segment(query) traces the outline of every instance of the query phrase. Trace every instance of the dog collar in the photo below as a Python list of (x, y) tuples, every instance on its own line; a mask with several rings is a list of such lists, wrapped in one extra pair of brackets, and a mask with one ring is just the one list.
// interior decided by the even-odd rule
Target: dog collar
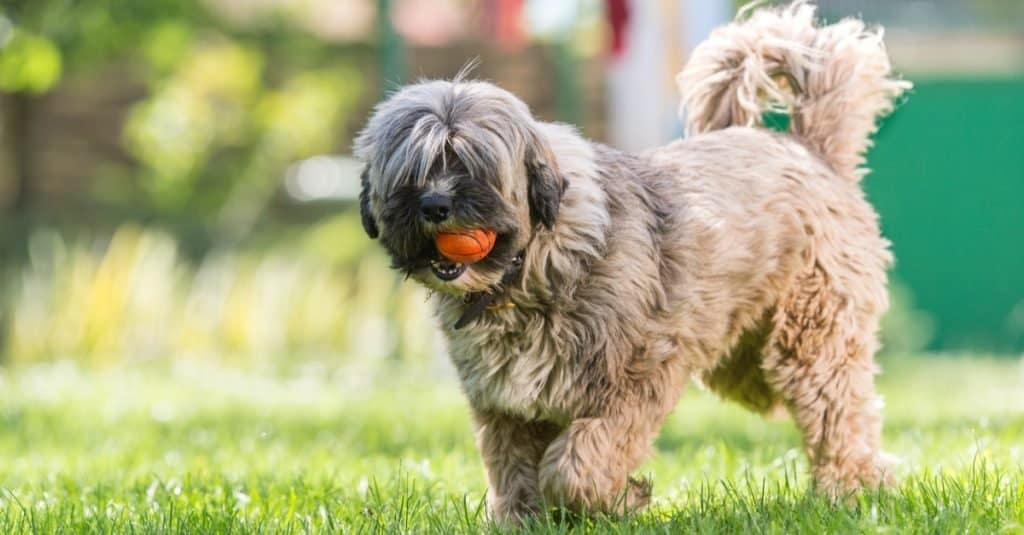
[(468, 293), (465, 299), (466, 307), (463, 313), (454, 324), (454, 329), (458, 330), (474, 322), (485, 311), (493, 311), (514, 308), (515, 304), (510, 301), (500, 304), (492, 304), (504, 287), (515, 281), (521, 271), (525, 251), (520, 251), (514, 258), (511, 265), (506, 271), (499, 283), (485, 291)]

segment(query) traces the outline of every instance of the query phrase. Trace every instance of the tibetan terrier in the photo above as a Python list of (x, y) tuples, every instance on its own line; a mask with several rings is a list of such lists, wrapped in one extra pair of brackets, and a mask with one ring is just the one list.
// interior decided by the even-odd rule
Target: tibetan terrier
[[(887, 455), (880, 449), (881, 403), (874, 386), (879, 318), (887, 307), (886, 271), (892, 260), (875, 211), (860, 188), (865, 152), (877, 121), (910, 84), (893, 78), (881, 35), (854, 18), (819, 26), (812, 6), (800, 2), (785, 8), (760, 8), (713, 32), (693, 53), (678, 79), (688, 137), (642, 154), (628, 154), (584, 139), (570, 126), (537, 121), (522, 100), (493, 85), (473, 80), (429, 81), (407, 86), (377, 106), (354, 146), (365, 165), (360, 201), (365, 230), (386, 248), (396, 269), (430, 289), (451, 357), (470, 405), (489, 485), (488, 505), (496, 520), (517, 520), (553, 503), (578, 510), (618, 513), (645, 505), (650, 495), (650, 482), (632, 477), (691, 377), (718, 394), (761, 413), (787, 408), (802, 434), (816, 489), (832, 497), (887, 481)], [(480, 231), (495, 237), (475, 262), (456, 260), (438, 246), (438, 236)], [(764, 113), (782, 109), (791, 116), (788, 133), (764, 128)]]

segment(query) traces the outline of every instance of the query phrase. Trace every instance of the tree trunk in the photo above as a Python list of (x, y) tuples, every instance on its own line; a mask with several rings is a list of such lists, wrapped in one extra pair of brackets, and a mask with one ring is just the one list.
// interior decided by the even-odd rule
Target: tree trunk
[(11, 169), (15, 183), (14, 196), (11, 206), (13, 215), (24, 223), (32, 211), (35, 174), (33, 155), (33, 137), (35, 98), (27, 94), (16, 93), (6, 95), (4, 110), (4, 138), (7, 145), (7, 152), (12, 161)]
[(28, 237), (35, 211), (35, 203), (36, 181), (34, 132), (37, 98), (26, 94), (13, 93), (4, 95), (2, 112), (3, 128), (2, 137), (4, 146), (0, 158), (8, 158), (9, 162), (7, 170), (12, 182), (12, 198), (2, 224), (3, 228), (0, 232), (0, 263), (10, 266), (19, 263), (26, 253)]

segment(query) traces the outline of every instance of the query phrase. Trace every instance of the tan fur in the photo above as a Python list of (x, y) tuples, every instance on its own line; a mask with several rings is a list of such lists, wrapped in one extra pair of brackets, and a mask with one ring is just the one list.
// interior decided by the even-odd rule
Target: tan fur
[(677, 79), (682, 95), (681, 108), (691, 135), (735, 125), (754, 126), (760, 124), (763, 110), (772, 109), (793, 112), (792, 131), (828, 160), (839, 174), (858, 181), (863, 175), (864, 152), (870, 145), (870, 135), (876, 131), (876, 119), (892, 110), (894, 99), (912, 86), (909, 82), (889, 78), (891, 67), (885, 49), (882, 29), (868, 29), (862, 20), (848, 18), (830, 26), (818, 27), (815, 23), (815, 7), (801, 0), (783, 8), (742, 11), (736, 22), (717, 29), (696, 49)]
[[(450, 328), (465, 309), (462, 294), (497, 283), (501, 274), (473, 268), (449, 284), (420, 271), (411, 276), (440, 291), (434, 298), (454, 363), (475, 416), (479, 447), (488, 472), (490, 509), (497, 519), (516, 519), (539, 510), (545, 502), (585, 510), (621, 512), (642, 506), (649, 498), (650, 483), (631, 479), (690, 378), (702, 380), (713, 390), (762, 413), (786, 405), (803, 435), (817, 488), (833, 496), (886, 480), (886, 458), (880, 449), (881, 407), (873, 386), (878, 319), (887, 307), (886, 273), (891, 257), (874, 212), (858, 186), (860, 154), (872, 129), (864, 119), (886, 110), (878, 94), (894, 95), (877, 57), (859, 22), (844, 21), (833, 27), (815, 28), (804, 4), (763, 12), (720, 32), (695, 54), (682, 78), (698, 85), (685, 100), (691, 128), (703, 133), (635, 157), (585, 141), (569, 127), (516, 118), (509, 131), (527, 131), (535, 148), (517, 149), (519, 137), (495, 155), (546, 154), (567, 184), (553, 228), (532, 226), (520, 235), (526, 256), (520, 279), (499, 297), (516, 305), (487, 313), (464, 330)], [(801, 94), (795, 104), (801, 126), (790, 135), (740, 125), (750, 110), (736, 94), (772, 80), (749, 70), (738, 78), (720, 77), (718, 71), (737, 61), (757, 69), (783, 69), (795, 74), (804, 89), (823, 90), (825, 82), (807, 82), (830, 72), (857, 74), (825, 76), (838, 84), (825, 93)], [(527, 178), (515, 163), (495, 159), (510, 210), (526, 225), (527, 212), (521, 199)], [(394, 186), (375, 147), (379, 136), (368, 127), (360, 153), (369, 161), (369, 197)], [(753, 36), (773, 33), (771, 45), (802, 53), (776, 57), (766, 46), (733, 47)], [(452, 99), (462, 83), (430, 85), (416, 90)], [(495, 103), (509, 96), (475, 84), (471, 88)], [(448, 135), (457, 137), (474, 126), (455, 119)], [(822, 107), (820, 99), (843, 103), (844, 115)]]

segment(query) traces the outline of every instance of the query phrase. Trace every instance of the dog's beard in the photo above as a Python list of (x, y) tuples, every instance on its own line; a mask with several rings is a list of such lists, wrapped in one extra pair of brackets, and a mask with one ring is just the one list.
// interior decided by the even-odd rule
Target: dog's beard
[(515, 233), (498, 232), (494, 248), (484, 259), (471, 264), (451, 261), (440, 254), (434, 242), (436, 232), (463, 230), (473, 228), (480, 228), (481, 224), (465, 224), (454, 223), (438, 227), (434, 232), (417, 233), (412, 237), (406, 235), (402, 241), (412, 246), (416, 252), (409, 255), (397, 253), (389, 246), (387, 247), (392, 257), (392, 267), (403, 273), (408, 277), (435, 291), (455, 295), (488, 290), (499, 284), (506, 271), (512, 266), (516, 253), (510, 245), (517, 241)]

